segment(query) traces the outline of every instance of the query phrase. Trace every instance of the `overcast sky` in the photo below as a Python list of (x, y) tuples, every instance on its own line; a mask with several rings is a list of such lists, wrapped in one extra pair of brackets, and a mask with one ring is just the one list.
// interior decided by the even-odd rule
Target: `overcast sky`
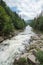
[(16, 9), (15, 10), (20, 16), (21, 14), (21, 17), (25, 19), (25, 20), (34, 18), (36, 16), (40, 13), (43, 8), (43, 0), (4, 0), (7, 4), (8, 6), (12, 8), (12, 7)]

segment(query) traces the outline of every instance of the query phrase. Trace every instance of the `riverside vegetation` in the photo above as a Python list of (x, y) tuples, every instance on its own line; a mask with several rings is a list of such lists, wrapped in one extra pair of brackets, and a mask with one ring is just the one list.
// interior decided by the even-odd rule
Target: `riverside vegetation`
[(36, 19), (35, 17), (33, 21), (32, 19), (32, 23), (31, 21), (30, 26), (32, 26), (35, 30), (42, 31), (43, 33), (43, 14), (42, 16), (43, 13), (41, 13)]
[(19, 17), (16, 12), (12, 12), (11, 10), (6, 4), (3, 0), (0, 0), (0, 36), (7, 36), (15, 32), (16, 28), (17, 30), (22, 29), (25, 27), (25, 23), (24, 20)]

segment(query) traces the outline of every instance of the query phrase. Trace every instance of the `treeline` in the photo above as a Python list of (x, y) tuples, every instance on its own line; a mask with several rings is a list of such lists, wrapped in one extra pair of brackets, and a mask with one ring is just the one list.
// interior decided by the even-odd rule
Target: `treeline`
[(25, 27), (25, 23), (24, 20), (19, 17), (16, 13), (17, 12), (12, 12), (10, 9), (3, 0), (0, 0), (0, 35), (4, 35), (11, 34), (13, 32), (14, 32), (15, 29), (23, 29)]
[(33, 19), (30, 25), (36, 30), (43, 31), (43, 17), (40, 13), (39, 17), (35, 18), (34, 17), (34, 21)]

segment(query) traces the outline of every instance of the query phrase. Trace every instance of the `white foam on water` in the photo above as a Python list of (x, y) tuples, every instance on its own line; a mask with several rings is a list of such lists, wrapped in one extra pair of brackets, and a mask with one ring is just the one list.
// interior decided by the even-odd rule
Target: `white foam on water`
[[(9, 40), (10, 39), (8, 39), (4, 41), (0, 44), (0, 65), (12, 65), (13, 60), (17, 57), (16, 56), (20, 55), (22, 51), (23, 52), (25, 49), (25, 45), (23, 45), (23, 43), (28, 45), (29, 43), (28, 42), (31, 36), (34, 35), (34, 32), (33, 32), (31, 27), (28, 25), (23, 32), (22, 32), (16, 36), (15, 36)], [(5, 46), (5, 44), (6, 44), (6, 45)]]

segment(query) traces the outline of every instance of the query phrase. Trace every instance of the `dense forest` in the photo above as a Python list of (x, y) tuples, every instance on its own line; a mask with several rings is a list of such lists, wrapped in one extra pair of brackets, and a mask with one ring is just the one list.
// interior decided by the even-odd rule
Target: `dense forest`
[(12, 33), (12, 31), (13, 33), (15, 29), (23, 29), (25, 27), (25, 23), (24, 20), (19, 17), (16, 12), (12, 12), (10, 9), (3, 0), (0, 0), (0, 35), (7, 35)]
[(36, 30), (43, 31), (43, 15), (41, 13), (36, 19), (35, 17), (33, 21), (32, 19), (32, 22), (29, 24)]

